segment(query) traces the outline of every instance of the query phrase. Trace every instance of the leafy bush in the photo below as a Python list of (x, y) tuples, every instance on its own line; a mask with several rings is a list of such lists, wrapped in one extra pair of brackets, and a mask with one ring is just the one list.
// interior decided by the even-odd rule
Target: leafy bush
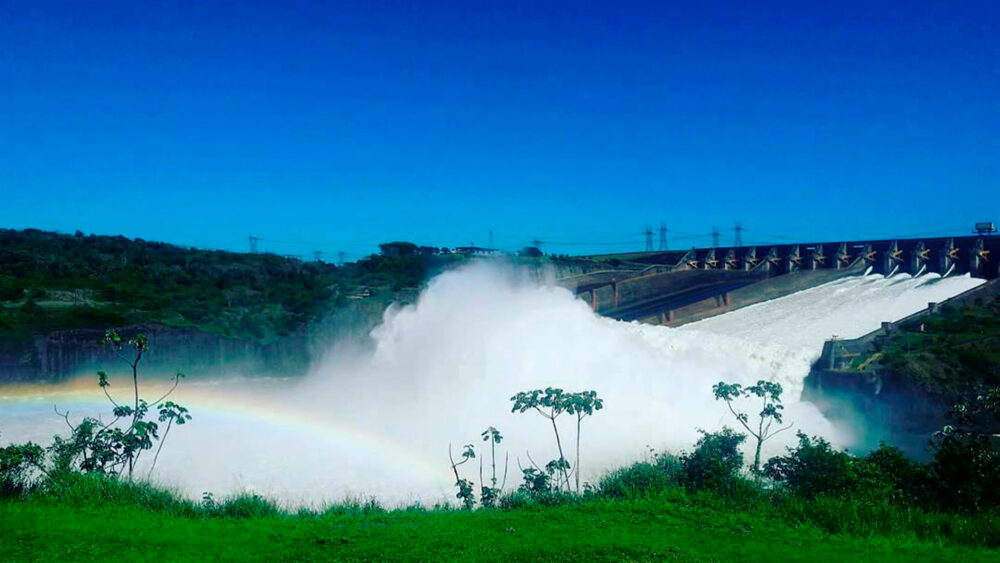
[(934, 446), (934, 456), (930, 466), (930, 477), (936, 486), (936, 500), (939, 506), (946, 509), (956, 509), (974, 511), (1000, 507), (1000, 452), (992, 443), (990, 437), (982, 434), (966, 433), (947, 429), (938, 436)]
[(737, 432), (725, 426), (721, 432), (710, 433), (701, 430), (702, 436), (698, 441), (693, 452), (681, 456), (681, 463), (685, 485), (695, 490), (705, 489), (714, 490), (725, 490), (737, 476), (743, 465), (743, 456), (738, 447), (745, 441), (746, 435)]
[(550, 493), (555, 488), (552, 482), (551, 475), (552, 474), (533, 468), (522, 469), (522, 473), (523, 481), (517, 491), (534, 496)]
[(901, 502), (909, 504), (915, 504), (921, 502), (927, 498), (931, 485), (927, 467), (906, 457), (900, 449), (883, 443), (864, 458), (865, 462), (878, 473), (878, 477), (887, 489), (887, 500), (894, 502)]
[(43, 465), (45, 457), (44, 451), (42, 447), (31, 442), (23, 444), (13, 444), (0, 449), (0, 497), (18, 496), (24, 494), (30, 490), (37, 484), (40, 476), (47, 474)]
[(802, 432), (798, 432), (799, 445), (795, 448), (788, 448), (788, 455), (771, 458), (765, 465), (763, 473), (778, 483), (782, 483), (796, 494), (808, 498), (813, 498), (821, 494), (831, 494), (836, 495), (855, 490), (857, 483), (857, 477), (852, 467), (852, 457), (846, 453), (833, 450), (829, 442), (819, 437), (811, 438)]

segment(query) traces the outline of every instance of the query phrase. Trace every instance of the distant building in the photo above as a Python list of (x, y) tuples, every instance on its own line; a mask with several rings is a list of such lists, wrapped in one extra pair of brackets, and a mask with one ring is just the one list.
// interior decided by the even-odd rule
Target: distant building
[(473, 246), (462, 246), (460, 247), (455, 247), (453, 252), (457, 254), (474, 255), (490, 255), (495, 254), (498, 250), (491, 248)]

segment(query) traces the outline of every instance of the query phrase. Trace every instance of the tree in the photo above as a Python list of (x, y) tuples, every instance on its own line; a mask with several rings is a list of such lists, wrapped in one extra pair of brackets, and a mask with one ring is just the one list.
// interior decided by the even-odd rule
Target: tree
[(571, 467), (564, 454), (556, 420), (563, 412), (577, 415), (577, 447), (576, 488), (579, 493), (580, 434), (582, 419), (603, 407), (603, 400), (598, 397), (595, 391), (586, 391), (578, 393), (568, 393), (559, 388), (549, 387), (543, 390), (538, 389), (519, 393), (511, 398), (513, 405), (512, 412), (524, 413), (529, 410), (534, 410), (551, 422), (556, 441), (559, 457), (546, 465), (546, 470), (553, 474), (559, 473), (563, 476), (557, 485), (569, 488), (570, 484), (569, 471)]
[[(57, 437), (50, 448), (58, 469), (121, 475), (127, 470), (131, 479), (141, 454), (159, 443), (149, 471), (151, 475), (170, 430), (175, 425), (183, 425), (192, 418), (185, 407), (168, 400), (185, 374), (177, 372), (172, 380), (172, 385), (163, 395), (150, 403), (140, 397), (140, 390), (138, 366), (148, 349), (148, 340), (142, 333), (124, 342), (115, 330), (107, 330), (104, 340), (131, 369), (132, 381), (131, 405), (115, 399), (109, 391), (111, 385), (105, 372), (98, 372), (98, 383), (112, 407), (113, 419), (107, 424), (97, 418), (87, 417), (75, 426), (69, 422), (69, 414), (56, 412), (64, 418), (71, 431), (67, 439)], [(161, 437), (157, 422), (146, 420), (151, 409), (158, 411), (159, 424), (168, 423)], [(123, 419), (128, 425), (118, 425)]]
[(49, 472), (44, 465), (45, 455), (44, 449), (40, 446), (31, 442), (21, 444), (12, 444), (6, 447), (0, 448), (0, 497), (8, 497), (23, 493), (31, 488), (35, 482), (35, 478), (38, 473), (48, 476)]
[(457, 468), (475, 458), (474, 446), (470, 444), (463, 445), (462, 461), (456, 462), (452, 455), (451, 443), (449, 445), (448, 453), (451, 464), (451, 468), (455, 476), (456, 482), (456, 486), (459, 490), (456, 497), (460, 499), (466, 509), (472, 509), (475, 503), (475, 499), (473, 487), (474, 483), (466, 479), (461, 478)]
[(491, 426), (481, 433), (482, 441), (490, 443), (491, 449), (491, 461), (492, 467), (491, 482), (491, 486), (487, 487), (483, 475), (483, 461), (480, 457), (480, 471), (481, 491), (480, 500), (482, 505), (486, 507), (492, 507), (498, 499), (500, 494), (506, 483), (509, 454), (505, 458), (505, 462), (503, 480), (500, 486), (497, 486), (496, 455), (495, 449), (497, 445), (501, 443), (503, 437), (499, 431), (494, 427)]
[(577, 418), (576, 451), (575, 467), (576, 491), (580, 493), (580, 440), (582, 419), (586, 416), (591, 416), (594, 412), (603, 408), (603, 400), (598, 397), (596, 392), (594, 390), (571, 394), (566, 397), (567, 408), (566, 409), (569, 414), (575, 414)]
[[(775, 435), (792, 427), (792, 424), (771, 431), (773, 423), (782, 424), (782, 407), (780, 399), (782, 388), (779, 383), (760, 380), (755, 385), (744, 387), (737, 383), (729, 384), (720, 382), (712, 387), (716, 399), (725, 401), (726, 405), (737, 420), (756, 441), (755, 455), (752, 470), (755, 475), (759, 475), (761, 449), (764, 442)], [(749, 423), (749, 415), (745, 412), (738, 410), (734, 407), (735, 400), (740, 398), (751, 399), (755, 397), (760, 398), (762, 404), (756, 431)]]
[(936, 433), (931, 443), (933, 458), (929, 466), (931, 480), (937, 490), (938, 501), (941, 506), (977, 511), (1000, 506), (1000, 452), (995, 443), (994, 434), (997, 422), (1000, 418), (1000, 387), (983, 387), (970, 390), (969, 394), (948, 412), (953, 422)]
[(555, 436), (559, 457), (548, 464), (547, 468), (554, 468), (561, 472), (560, 487), (564, 482), (568, 488), (569, 479), (568, 472), (569, 465), (565, 458), (557, 425), (556, 420), (566, 409), (565, 399), (566, 395), (562, 389), (547, 387), (544, 391), (539, 389), (525, 392), (521, 392), (510, 398), (514, 404), (511, 412), (517, 412), (524, 413), (530, 409), (534, 410), (544, 417), (550, 420)]
[(418, 251), (418, 246), (414, 243), (402, 241), (383, 243), (379, 245), (380, 251), (384, 256), (395, 257), (405, 257), (415, 255)]

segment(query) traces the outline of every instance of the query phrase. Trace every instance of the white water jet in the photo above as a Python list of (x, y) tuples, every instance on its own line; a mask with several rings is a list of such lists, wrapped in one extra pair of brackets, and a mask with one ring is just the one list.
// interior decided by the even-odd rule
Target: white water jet
[[(480, 263), (435, 277), (414, 306), (388, 309), (383, 323), (373, 332), (374, 352), (348, 354), (332, 352), (303, 379), (186, 381), (175, 398), (190, 408), (196, 419), (170, 436), (155, 473), (157, 479), (197, 498), (203, 490), (221, 494), (246, 488), (295, 504), (314, 504), (351, 497), (373, 496), (390, 503), (452, 499), (447, 445), (480, 444), (479, 433), (492, 424), (506, 435), (500, 450), (512, 454), (507, 487), (516, 486), (520, 476), (516, 461), (527, 467), (526, 450), (541, 464), (557, 456), (550, 428), (536, 413), (511, 414), (509, 398), (518, 391), (555, 385), (571, 391), (594, 389), (606, 400), (606, 408), (583, 422), (582, 468), (585, 481), (614, 465), (643, 457), (648, 448), (688, 449), (697, 437), (696, 428), (712, 430), (735, 424), (725, 407), (713, 399), (710, 386), (719, 381), (777, 380), (786, 387), (787, 418), (799, 429), (840, 442), (843, 437), (811, 405), (798, 401), (803, 379), (826, 338), (857, 336), (981, 283), (966, 276), (946, 279), (868, 276), (847, 278), (676, 329), (615, 321), (597, 316), (567, 290), (537, 280), (522, 269)], [(46, 442), (53, 432), (66, 430), (50, 411), (53, 401), (81, 416), (100, 408), (97, 394), (51, 390), (7, 395), (0, 387), (0, 443), (30, 439)], [(571, 463), (575, 429), (566, 418), (562, 436)], [(764, 452), (774, 453), (795, 437), (788, 431)], [(468, 464), (466, 476), (479, 484), (478, 465)]]

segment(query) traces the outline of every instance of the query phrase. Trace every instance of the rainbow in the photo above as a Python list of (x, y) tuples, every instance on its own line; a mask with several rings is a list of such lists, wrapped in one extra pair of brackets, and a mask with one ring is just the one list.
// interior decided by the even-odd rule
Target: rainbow
[[(195, 418), (192, 422), (196, 424), (199, 413), (259, 423), (318, 439), (331, 446), (345, 446), (355, 450), (367, 452), (430, 482), (442, 482), (447, 476), (447, 467), (439, 460), (431, 461), (427, 456), (382, 434), (331, 413), (320, 414), (304, 409), (288, 408), (289, 404), (266, 399), (259, 393), (247, 392), (221, 382), (187, 382), (183, 383), (172, 398), (190, 409)], [(40, 406), (73, 404), (74, 408), (103, 409), (107, 404), (95, 381), (88, 378), (80, 378), (57, 384), (13, 384), (0, 386), (0, 408), (6, 410), (20, 406), (36, 409)], [(143, 396), (155, 398), (167, 388), (164, 382), (148, 383)], [(113, 380), (111, 389), (121, 390), (126, 382)], [(268, 380), (239, 380), (260, 383), (268, 384)], [(271, 384), (282, 383), (272, 379)]]

